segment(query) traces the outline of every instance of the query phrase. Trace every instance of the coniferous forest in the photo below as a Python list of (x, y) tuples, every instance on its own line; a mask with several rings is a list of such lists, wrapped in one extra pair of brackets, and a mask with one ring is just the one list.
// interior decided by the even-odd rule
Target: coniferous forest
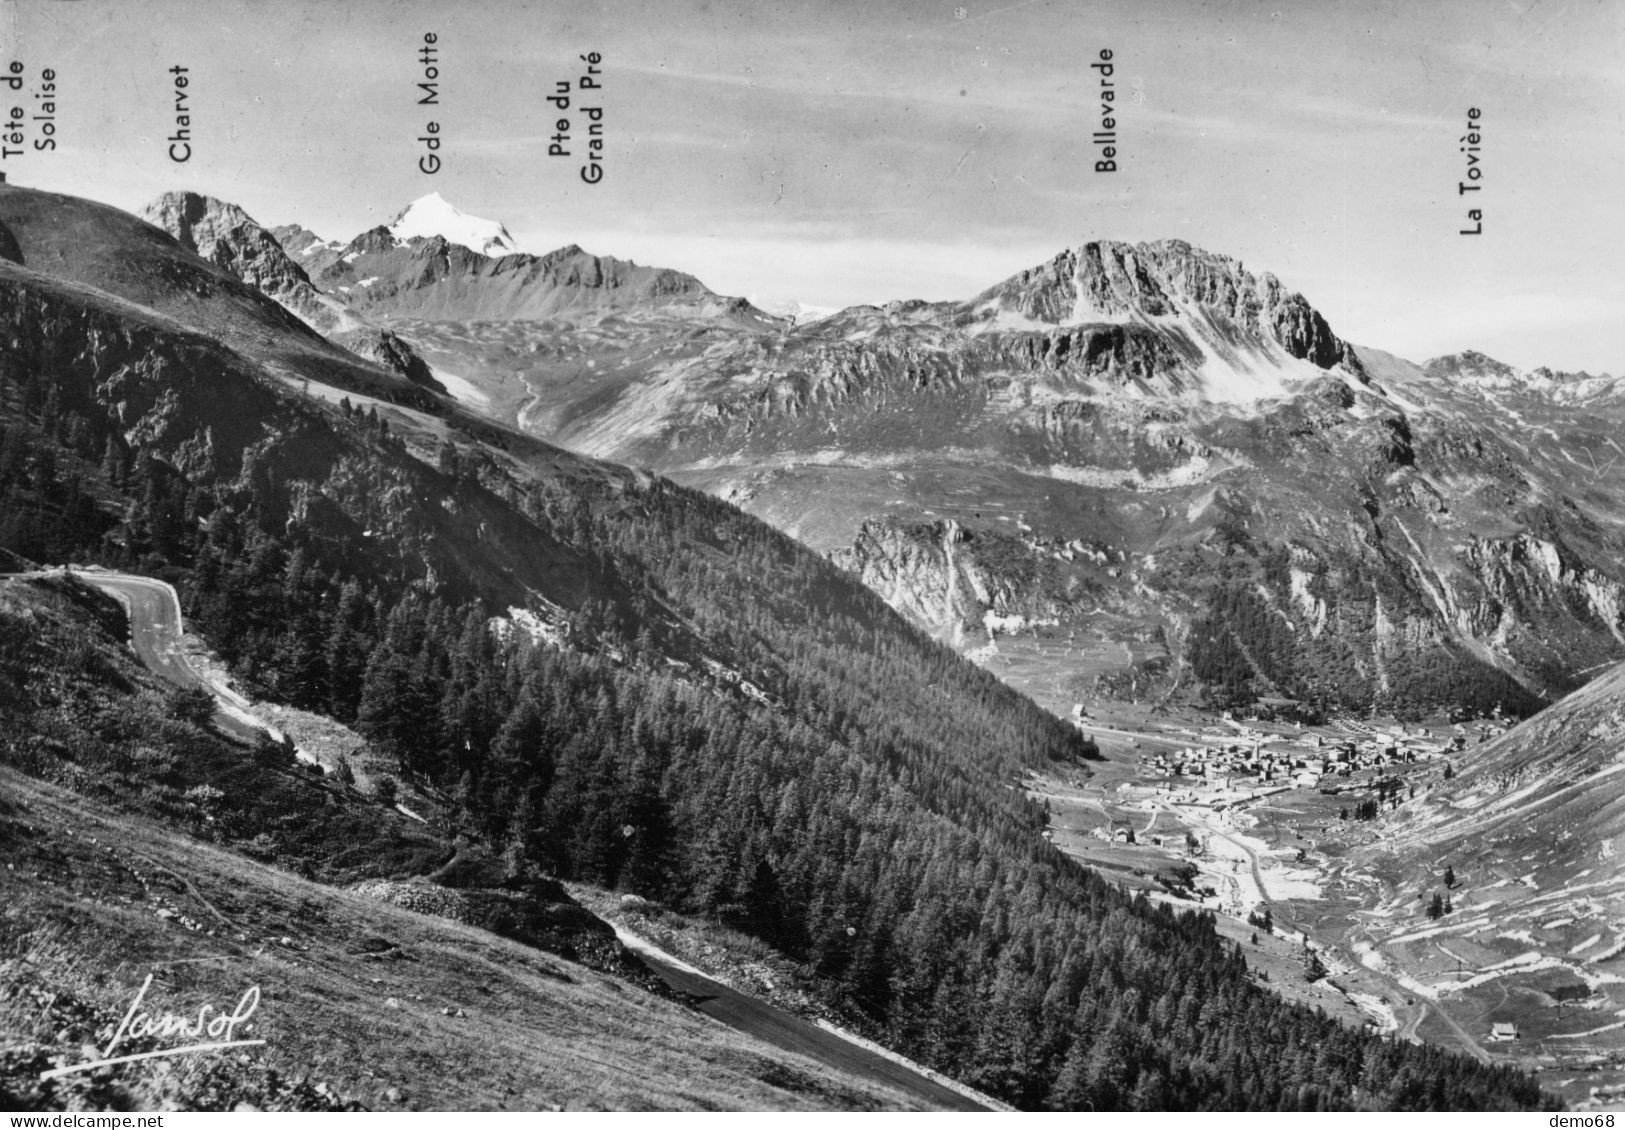
[[(727, 504), (649, 476), (566, 477), (519, 471), (456, 430), (426, 457), (369, 411), (276, 393), (277, 427), (242, 460), (187, 458), (170, 442), (132, 443), (87, 360), (40, 350), (0, 350), (0, 546), (15, 564), (86, 561), (165, 577), (178, 587), (188, 616), (254, 692), (343, 720), (392, 758), (403, 778), (447, 797), (459, 837), (496, 853), (510, 882), (551, 875), (623, 890), (722, 921), (762, 938), (819, 974), (836, 1008), (903, 1052), (1026, 1109), (1525, 1108), (1545, 1101), (1529, 1077), (1436, 1050), (1353, 1031), (1256, 985), (1241, 949), (1218, 938), (1211, 917), (1133, 898), (1058, 853), (1041, 835), (1047, 819), (1019, 788), (1024, 768), (1086, 761), (1094, 751), (1070, 728), (914, 629), (834, 566)], [(516, 597), (433, 544), (340, 537), (321, 500), (361, 480), (390, 485), (401, 522), (417, 507), (506, 516), (539, 545), (581, 563), (592, 582), (571, 608), (533, 602), (551, 640), (508, 618)]]

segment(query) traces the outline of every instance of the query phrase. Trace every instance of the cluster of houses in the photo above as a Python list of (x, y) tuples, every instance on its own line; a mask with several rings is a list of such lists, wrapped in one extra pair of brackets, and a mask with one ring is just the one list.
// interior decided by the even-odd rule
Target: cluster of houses
[(1392, 765), (1441, 757), (1465, 744), (1465, 735), (1457, 734), (1444, 740), (1424, 732), (1410, 733), (1399, 727), (1386, 730), (1369, 729), (1365, 734), (1330, 738), (1315, 732), (1286, 735), (1263, 732), (1227, 719), (1231, 733), (1189, 733), (1197, 744), (1152, 755), (1142, 766), (1146, 776), (1168, 778), (1165, 788), (1208, 789), (1229, 792), (1244, 786), (1272, 792), (1289, 788), (1314, 788), (1334, 779), (1370, 770), (1379, 774)]

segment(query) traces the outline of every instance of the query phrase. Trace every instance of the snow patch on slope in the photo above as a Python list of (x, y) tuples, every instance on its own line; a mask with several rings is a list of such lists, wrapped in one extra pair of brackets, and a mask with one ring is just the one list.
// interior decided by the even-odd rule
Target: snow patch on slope
[(796, 299), (784, 300), (751, 295), (746, 298), (752, 305), (766, 313), (783, 318), (788, 318), (797, 326), (806, 326), (826, 319), (843, 311), (843, 307), (809, 304)]
[(473, 383), (465, 378), (445, 371), (432, 365), (431, 370), (434, 376), (456, 400), (480, 408), (489, 408), (490, 398)]

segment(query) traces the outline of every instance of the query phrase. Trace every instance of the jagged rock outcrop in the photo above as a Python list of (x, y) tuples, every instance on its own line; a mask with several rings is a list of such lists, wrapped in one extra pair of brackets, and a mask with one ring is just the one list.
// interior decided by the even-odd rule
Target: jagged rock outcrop
[(172, 235), (183, 246), (269, 296), (323, 334), (329, 334), (345, 322), (338, 303), (326, 298), (313, 286), (305, 271), (288, 256), (275, 237), (234, 204), (192, 192), (166, 192), (143, 208), (142, 218)]
[[(1549, 623), (1556, 615), (1596, 625), (1625, 645), (1625, 585), (1579, 561), (1559, 543), (1526, 533), (1505, 539), (1472, 539), (1462, 553), (1485, 593), (1466, 618), (1466, 623), (1480, 634), (1505, 636), (1517, 630), (1519, 622), (1540, 617)], [(1554, 634), (1548, 642), (1557, 645), (1561, 640)]]
[(364, 327), (332, 335), (332, 340), (359, 356), (374, 361), (404, 377), (415, 384), (443, 394), (447, 393), (445, 386), (435, 378), (432, 369), (413, 349), (407, 341), (391, 331), (375, 327)]
[(388, 252), (401, 245), (386, 225), (379, 225), (355, 236), (342, 251), (341, 255), (367, 254)]
[(1432, 358), (1425, 363), (1423, 370), (1427, 375), (1461, 383), (1470, 382), (1503, 386), (1522, 383), (1523, 374), (1512, 366), (1475, 351), (1470, 350)]
[(322, 240), (316, 233), (298, 224), (276, 225), (269, 231), (288, 255), (298, 260), (313, 254), (319, 249), (335, 248), (339, 245)]

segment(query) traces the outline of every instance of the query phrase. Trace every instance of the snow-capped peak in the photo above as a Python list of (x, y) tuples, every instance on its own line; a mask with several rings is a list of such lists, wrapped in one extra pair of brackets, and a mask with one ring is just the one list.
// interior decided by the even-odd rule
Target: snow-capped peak
[(440, 237), (491, 258), (517, 253), (519, 249), (502, 223), (464, 214), (450, 204), (436, 191), (414, 201), (395, 218), (388, 230), (395, 239), (404, 241), (414, 237)]
[(762, 311), (780, 317), (790, 319), (795, 325), (807, 325), (827, 318), (841, 311), (842, 307), (813, 305), (794, 299), (762, 298), (751, 296), (747, 300)]

